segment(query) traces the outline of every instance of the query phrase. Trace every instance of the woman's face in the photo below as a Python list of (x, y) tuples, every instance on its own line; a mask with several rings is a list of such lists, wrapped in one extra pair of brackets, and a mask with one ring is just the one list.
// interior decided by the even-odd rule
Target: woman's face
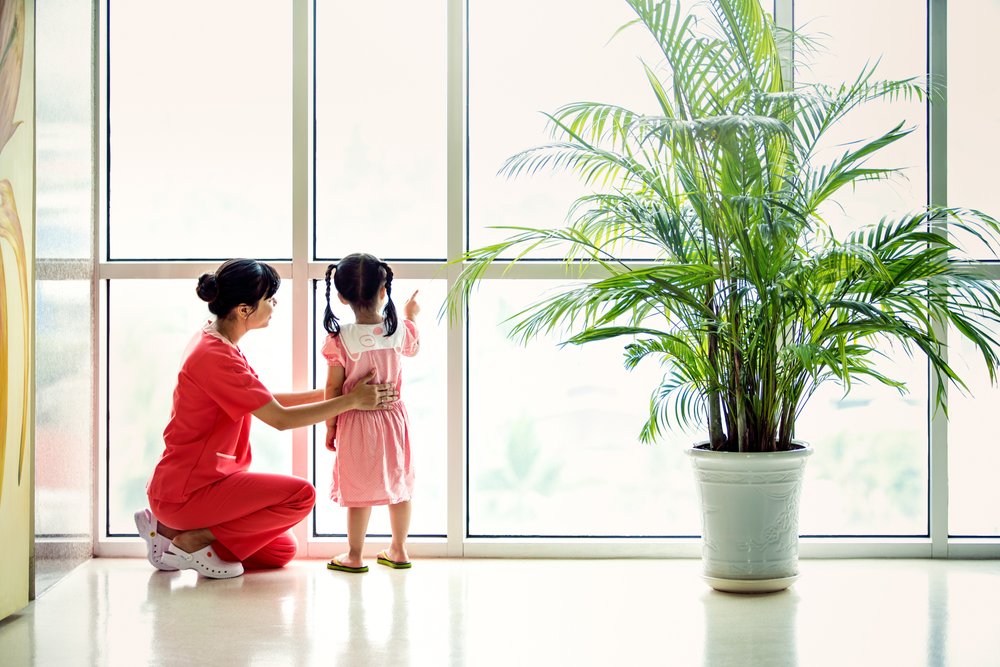
[(256, 310), (247, 317), (246, 324), (248, 330), (253, 329), (264, 328), (268, 326), (270, 320), (277, 302), (276, 297), (272, 297), (262, 299), (258, 302)]

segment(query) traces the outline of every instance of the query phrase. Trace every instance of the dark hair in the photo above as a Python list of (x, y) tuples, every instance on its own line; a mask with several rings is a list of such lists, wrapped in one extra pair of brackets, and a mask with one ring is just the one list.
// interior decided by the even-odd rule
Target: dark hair
[(398, 320), (396, 310), (391, 298), (393, 272), (389, 265), (370, 254), (362, 253), (354, 253), (343, 258), (339, 263), (329, 265), (326, 274), (326, 307), (323, 324), (326, 331), (335, 336), (339, 335), (340, 325), (331, 308), (331, 280), (337, 291), (353, 308), (370, 309), (375, 307), (380, 287), (385, 286), (387, 301), (382, 313), (386, 337), (393, 335), (397, 328)]
[(208, 302), (209, 311), (222, 319), (226, 318), (234, 308), (241, 304), (246, 304), (252, 307), (251, 313), (255, 311), (259, 302), (274, 295), (280, 284), (280, 279), (275, 269), (268, 264), (251, 259), (230, 259), (222, 264), (214, 273), (205, 273), (199, 279), (196, 291), (201, 300)]

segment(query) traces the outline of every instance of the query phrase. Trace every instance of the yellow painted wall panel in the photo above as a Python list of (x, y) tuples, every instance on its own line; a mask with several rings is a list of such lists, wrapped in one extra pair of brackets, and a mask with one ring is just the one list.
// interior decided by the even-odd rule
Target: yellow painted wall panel
[(33, 432), (33, 371), (32, 364), (34, 289), (34, 19), (34, 0), (0, 0), (0, 434), (4, 438), (0, 443), (0, 619), (27, 605), (28, 600), (31, 546), (33, 541)]

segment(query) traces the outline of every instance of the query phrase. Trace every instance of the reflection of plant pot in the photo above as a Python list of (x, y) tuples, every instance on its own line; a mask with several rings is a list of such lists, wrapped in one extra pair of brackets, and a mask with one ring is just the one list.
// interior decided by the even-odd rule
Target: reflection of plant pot
[(705, 580), (716, 590), (731, 592), (771, 592), (785, 589), (798, 578), (798, 525), (800, 492), (806, 459), (813, 451), (807, 444), (796, 443), (799, 448), (788, 451), (757, 453), (710, 451), (704, 443), (688, 450), (694, 467), (702, 503), (703, 517), (703, 540), (702, 555)]
[[(815, 664), (799, 658), (798, 645), (799, 610), (800, 596), (795, 590), (789, 590), (765, 597), (724, 595), (714, 591), (706, 591), (701, 597), (704, 614), (704, 627), (702, 661), (687, 663), (711, 667), (715, 666), (774, 665), (790, 666)], [(753, 619), (753, 622), (736, 623), (733, 619)]]

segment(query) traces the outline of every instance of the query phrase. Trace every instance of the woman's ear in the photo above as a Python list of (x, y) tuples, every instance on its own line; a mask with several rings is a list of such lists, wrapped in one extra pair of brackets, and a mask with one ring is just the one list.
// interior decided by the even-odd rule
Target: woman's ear
[(338, 292), (337, 296), (340, 302), (345, 305), (349, 305), (349, 302), (345, 299), (343, 295)]
[(380, 289), (379, 295), (380, 299), (384, 300), (386, 297), (387, 291), (385, 286), (383, 285)]
[(249, 317), (250, 313), (250, 308), (247, 304), (242, 304), (238, 306), (238, 310), (240, 314), (244, 319)]

